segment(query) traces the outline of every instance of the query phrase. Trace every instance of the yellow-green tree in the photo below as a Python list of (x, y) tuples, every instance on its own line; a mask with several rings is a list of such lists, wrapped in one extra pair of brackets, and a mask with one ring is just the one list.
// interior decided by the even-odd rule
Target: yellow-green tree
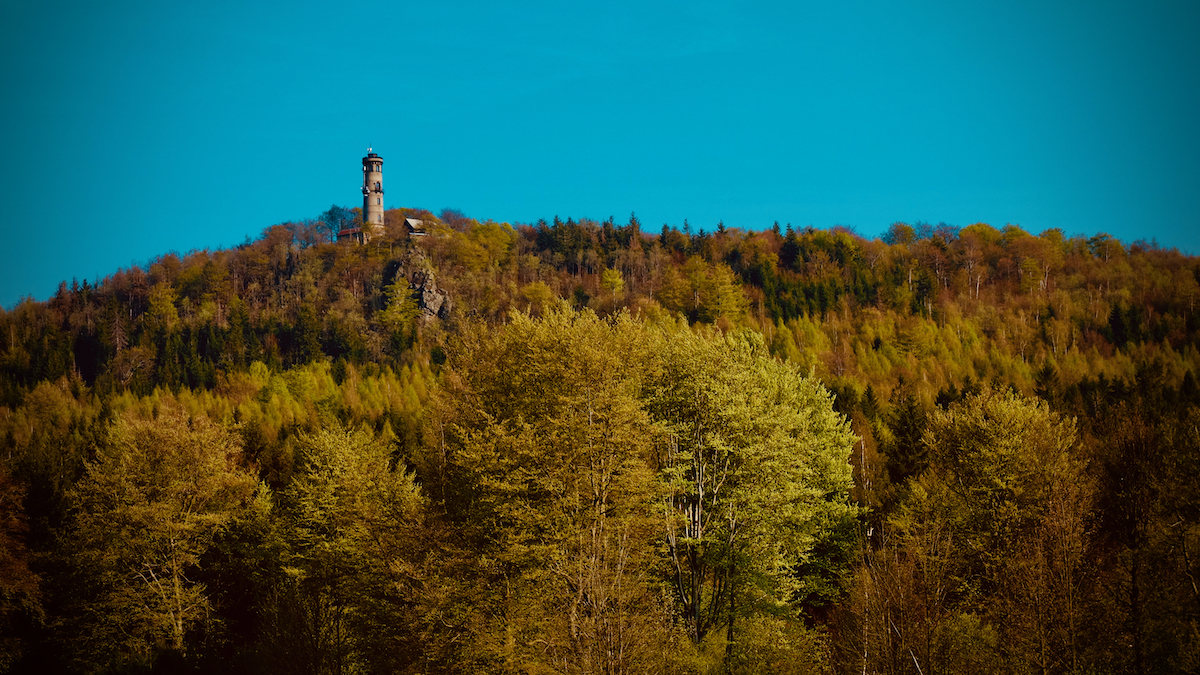
[(993, 670), (1004, 662), (1017, 671), (1063, 672), (1076, 667), (1083, 610), (1079, 601), (1090, 494), (1082, 465), (1071, 453), (1076, 437), (1074, 420), (1054, 414), (1045, 402), (1006, 391), (984, 391), (933, 413), (922, 436), (929, 466), (907, 484), (899, 506), (876, 537), (883, 546), (869, 552), (855, 592), (862, 639), (855, 652), (866, 655), (863, 666), (870, 670), (893, 670), (915, 664), (926, 672)]
[(452, 521), (479, 556), (473, 611), (479, 616), (472, 639), (474, 668), (504, 671), (600, 673), (656, 670), (670, 651), (667, 612), (654, 590), (656, 487), (647, 461), (655, 430), (639, 401), (647, 349), (642, 328), (624, 312), (606, 321), (589, 310), (576, 312), (560, 307), (538, 319), (515, 313), (499, 331), (476, 325), (449, 352), (447, 385), (439, 394), (441, 408), (435, 411), (423, 469)]
[(1069, 452), (1076, 439), (1075, 422), (1051, 412), (1046, 403), (1010, 392), (985, 392), (971, 397), (948, 410), (935, 411), (925, 434), (931, 460), (950, 489), (947, 498), (953, 500), (958, 522), (966, 536), (967, 552), (989, 583), (998, 583), (1002, 578), (1001, 571), (1023, 536), (1034, 531), (1055, 491), (1065, 488), (1064, 482), (1079, 476), (1080, 468)]
[[(357, 672), (368, 664), (389, 664), (383, 670), (397, 671), (395, 660), (421, 652), (403, 638), (412, 617), (389, 625), (379, 619), (394, 615), (383, 610), (410, 600), (405, 588), (413, 576), (414, 544), (423, 519), (423, 501), (410, 473), (393, 465), (389, 444), (363, 429), (347, 430), (334, 424), (300, 437), (297, 444), (300, 469), (281, 498), (282, 579), (269, 612), (272, 652), (287, 672), (330, 673)], [(386, 643), (392, 651), (371, 648)]]
[(856, 512), (846, 498), (851, 481), (849, 455), (854, 438), (847, 421), (833, 411), (831, 397), (820, 383), (770, 356), (759, 334), (747, 332), (730, 334), (679, 331), (662, 337), (646, 404), (663, 431), (655, 460), (667, 494), (665, 532), (669, 568), (668, 581), (692, 639), (699, 644), (715, 629), (724, 628), (727, 654), (737, 654), (740, 636), (736, 623), (792, 600), (799, 589), (794, 569), (810, 555), (814, 545)]
[(385, 328), (390, 338), (391, 346), (397, 355), (411, 344), (416, 330), (416, 321), (421, 312), (418, 302), (413, 296), (413, 292), (404, 278), (399, 278), (385, 289), (386, 305), (376, 316), (377, 321)]
[(177, 407), (164, 406), (153, 420), (124, 416), (117, 420), (73, 494), (76, 511), (74, 538), (81, 571), (93, 576), (97, 592), (88, 604), (85, 634), (79, 635), (86, 658), (105, 664), (150, 662), (160, 650), (186, 653), (188, 632), (209, 617), (210, 597), (204, 585), (196, 581), (203, 557), (220, 533), (247, 508), (254, 496), (256, 481), (239, 463), (241, 446), (238, 437), (202, 416), (189, 418)]
[(623, 290), (625, 283), (620, 270), (607, 268), (602, 272), (601, 279), (601, 286), (607, 290), (612, 294), (614, 309), (617, 302), (617, 294)]

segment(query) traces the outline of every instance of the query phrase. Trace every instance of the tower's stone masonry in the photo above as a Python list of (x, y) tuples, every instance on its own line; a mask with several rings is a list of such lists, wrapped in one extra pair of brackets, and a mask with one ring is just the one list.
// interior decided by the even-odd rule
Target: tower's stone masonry
[(363, 218), (362, 232), (363, 240), (369, 240), (375, 233), (383, 231), (384, 213), (382, 179), (382, 158), (369, 148), (368, 155), (362, 159), (364, 177), (362, 186), (363, 200), (362, 214)]

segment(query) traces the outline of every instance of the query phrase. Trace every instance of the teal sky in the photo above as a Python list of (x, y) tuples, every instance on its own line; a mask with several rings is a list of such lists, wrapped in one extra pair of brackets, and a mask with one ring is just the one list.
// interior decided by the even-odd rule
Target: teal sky
[(119, 2), (8, 2), (0, 6), (0, 223), (0, 304), (9, 309), (22, 297), (47, 299), (61, 280), (93, 280), (165, 252), (235, 245), (275, 223), (316, 216), (331, 205), (360, 206), (360, 159), (370, 144), (385, 160), (386, 205), (460, 209), (469, 216), (515, 222), (562, 216), (627, 219), (632, 210), (651, 231), (663, 224), (761, 229), (777, 221), (823, 228), (842, 223), (872, 237), (897, 220), (1021, 226), (1034, 233), (1057, 226), (1069, 234), (1105, 233), (1200, 252), (1200, 2), (612, 2), (581, 8), (558, 2), (471, 3)]

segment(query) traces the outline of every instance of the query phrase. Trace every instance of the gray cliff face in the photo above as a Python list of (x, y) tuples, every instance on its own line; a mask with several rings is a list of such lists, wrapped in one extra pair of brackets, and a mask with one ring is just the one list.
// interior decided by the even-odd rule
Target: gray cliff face
[(396, 275), (397, 279), (402, 277), (407, 280), (413, 296), (422, 312), (417, 321), (423, 326), (435, 317), (442, 319), (448, 318), (452, 309), (452, 302), (448, 294), (437, 286), (435, 274), (430, 263), (422, 250), (415, 246), (408, 249), (400, 260)]

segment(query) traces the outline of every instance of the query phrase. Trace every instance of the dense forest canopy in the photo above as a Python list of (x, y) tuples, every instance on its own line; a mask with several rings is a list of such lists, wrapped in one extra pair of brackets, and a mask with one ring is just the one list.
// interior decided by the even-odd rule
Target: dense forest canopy
[[(519, 225), (474, 220), (457, 211), (390, 210), (382, 230), (365, 245), (331, 241), (355, 211), (336, 206), (313, 220), (275, 225), (234, 249), (167, 254), (94, 282), (64, 283), (48, 302), (24, 301), (0, 314), (0, 671), (760, 673), (764, 672), (1176, 672), (1200, 669), (1200, 603), (1195, 559), (1200, 542), (1200, 389), (1196, 381), (1200, 260), (1150, 243), (993, 227), (897, 223), (875, 241), (844, 228), (697, 229), (568, 218)], [(410, 235), (404, 218), (422, 219), (426, 235)]]

